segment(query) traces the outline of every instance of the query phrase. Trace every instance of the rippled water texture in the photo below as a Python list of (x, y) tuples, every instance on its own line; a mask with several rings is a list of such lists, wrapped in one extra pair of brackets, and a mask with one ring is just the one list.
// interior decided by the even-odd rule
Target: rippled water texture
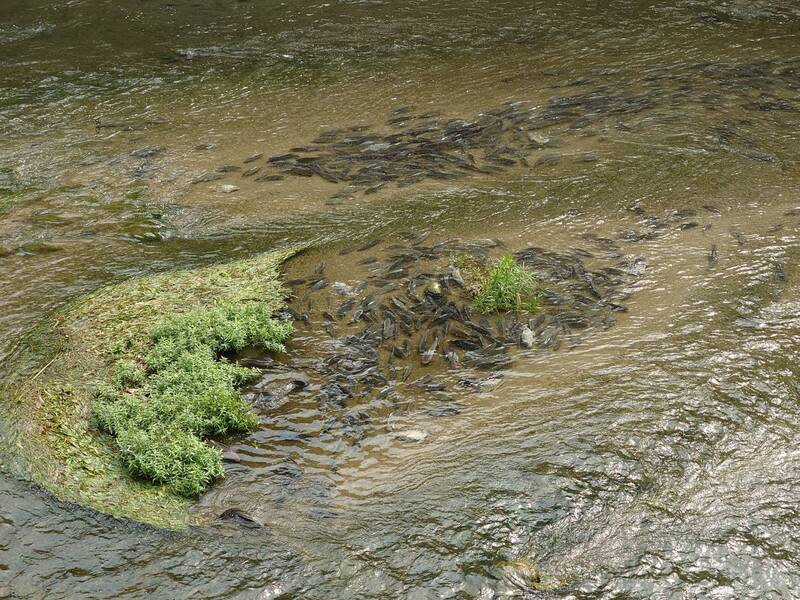
[[(371, 260), (386, 260), (395, 246), (429, 233), (429, 241), (492, 238), (503, 244), (495, 253), (539, 247), (558, 252), (616, 253), (618, 262), (644, 265), (612, 327), (593, 326), (556, 346), (514, 352), (511, 364), (477, 389), (462, 389), (442, 362), (429, 371), (449, 383), (446, 397), (409, 390), (394, 406), (373, 396), (333, 409), (310, 391), (292, 396), (262, 413), (262, 429), (235, 446), (242, 459), (195, 507), (204, 516), (237, 506), (265, 526), (252, 531), (224, 521), (172, 535), (62, 504), (16, 475), (11, 455), (0, 472), (0, 597), (25, 598), (481, 598), (524, 593), (513, 583), (538, 571), (541, 598), (800, 598), (798, 346), (800, 311), (798, 276), (800, 153), (800, 10), (795, 2), (686, 1), (663, 3), (420, 1), (339, 2), (3, 0), (0, 13), (0, 359), (7, 362), (19, 337), (45, 315), (79, 294), (126, 277), (239, 257), (291, 242), (313, 241), (319, 248), (287, 265), (287, 278), (305, 277), (324, 259), (330, 278), (358, 286)], [(425, 119), (453, 129), (508, 109), (527, 112), (514, 126), (463, 150), (500, 168), (442, 177), (423, 164), (413, 181), (392, 180), (370, 194), (351, 182), (285, 173), (265, 160), (308, 145), (323, 132), (357, 126), (376, 165), (387, 159), (384, 145)], [(325, 355), (332, 341), (321, 327), (300, 327), (283, 361), (296, 365)], [(242, 176), (250, 163), (283, 179)], [(380, 239), (381, 244), (341, 255), (341, 248)]]

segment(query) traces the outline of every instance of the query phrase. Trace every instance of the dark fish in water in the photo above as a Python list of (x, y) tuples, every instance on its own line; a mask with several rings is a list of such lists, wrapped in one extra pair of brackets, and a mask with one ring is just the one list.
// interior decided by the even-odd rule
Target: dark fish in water
[(257, 368), (263, 369), (272, 367), (275, 365), (275, 361), (270, 358), (241, 358), (238, 362), (241, 366)]
[(377, 184), (368, 188), (364, 190), (364, 194), (367, 195), (376, 193), (387, 184), (384, 182)]
[(699, 226), (698, 222), (691, 221), (693, 222), (685, 222), (680, 224), (679, 227), (680, 230), (684, 230), (691, 229), (695, 228)]
[(485, 336), (490, 336), (492, 335), (489, 329), (473, 321), (466, 321), (464, 324), (475, 331)]
[(386, 273), (385, 278), (389, 280), (398, 279), (403, 278), (407, 273), (407, 269), (401, 268), (390, 271)]
[(285, 170), (285, 172), (294, 175), (304, 177), (311, 177), (315, 174), (313, 170), (305, 166), (295, 165)]
[(222, 179), (223, 175), (219, 173), (206, 173), (192, 180), (191, 184), (197, 184), (206, 182), (210, 182)]
[(310, 287), (310, 289), (316, 291), (324, 288), (327, 287), (328, 283), (325, 279), (320, 279)]
[(302, 321), (308, 323), (309, 321), (309, 316), (304, 313), (299, 313), (290, 308), (285, 309), (291, 320), (296, 321)]
[(783, 263), (775, 263), (774, 268), (774, 272), (776, 277), (780, 280), (786, 280), (786, 275)]
[(286, 154), (278, 155), (270, 157), (267, 162), (272, 163), (276, 163), (285, 162), (293, 159), (298, 158), (298, 155), (293, 153), (288, 153)]
[(559, 163), (561, 159), (560, 155), (556, 154), (549, 154), (540, 157), (535, 161), (534, 166), (551, 166), (555, 165)]
[(422, 354), (420, 361), (423, 366), (429, 365), (433, 359), (439, 342), (438, 338), (433, 340), (433, 342), (429, 348)]
[(716, 215), (720, 215), (721, 213), (720, 209), (712, 205), (703, 205), (702, 208), (711, 214)]
[(164, 153), (164, 147), (146, 147), (131, 152), (130, 155), (137, 158), (149, 158)]
[(255, 166), (250, 168), (243, 172), (241, 176), (244, 178), (245, 177), (249, 177), (254, 175), (261, 171), (261, 167), (259, 166)]
[(391, 110), (391, 114), (396, 116), (399, 115), (406, 115), (413, 111), (414, 107), (410, 105), (404, 105), (396, 107)]
[(426, 330), (422, 332), (422, 333), (418, 342), (417, 350), (419, 354), (423, 354), (426, 349), (427, 349), (428, 345), (428, 331)]
[(367, 242), (356, 248), (356, 251), (361, 252), (365, 251), (374, 247), (380, 243), (382, 241), (379, 239), (375, 239)]
[(255, 161), (263, 157), (263, 153), (259, 153), (252, 155), (244, 159), (243, 163), (250, 163)]
[(262, 527), (261, 524), (241, 510), (237, 508), (230, 508), (221, 513), (218, 518), (222, 520), (229, 521), (238, 525), (241, 527), (251, 529), (257, 529)]
[(455, 415), (461, 413), (465, 406), (455, 402), (449, 402), (424, 410), (424, 414), (434, 417), (442, 417)]
[(327, 321), (334, 322), (336, 321), (336, 317), (334, 317), (331, 313), (327, 311), (323, 311), (322, 315)]
[(263, 175), (256, 178), (256, 181), (278, 181), (284, 179), (284, 175), (274, 174), (265, 174), (267, 175)]
[(715, 265), (718, 259), (718, 250), (716, 244), (711, 246), (708, 257), (709, 268)]
[(498, 370), (507, 368), (511, 366), (511, 358), (503, 347), (495, 349), (484, 349), (465, 353), (464, 358), (464, 363), (469, 366), (485, 370)]
[(456, 352), (451, 350), (446, 353), (446, 358), (448, 362), (451, 369), (457, 369), (460, 367), (460, 363), (458, 355)]
[(326, 262), (323, 260), (318, 263), (315, 268), (313, 272), (316, 275), (321, 275), (324, 271), (326, 266)]
[(384, 319), (382, 327), (382, 335), (383, 339), (388, 339), (394, 336), (396, 331), (395, 323), (388, 317)]
[(774, 155), (769, 153), (756, 150), (749, 150), (742, 153), (747, 157), (753, 160), (760, 162), (777, 162), (778, 158)]
[(337, 315), (341, 317), (352, 309), (355, 305), (356, 301), (354, 298), (350, 298), (341, 304), (337, 310)]
[(560, 345), (560, 329), (551, 324), (543, 330), (541, 336), (540, 346), (544, 348), (550, 348), (554, 350), (558, 349)]
[(226, 173), (237, 172), (241, 170), (241, 168), (237, 166), (233, 165), (223, 165), (217, 169), (218, 174), (219, 173)]
[(410, 345), (409, 340), (405, 340), (405, 341), (402, 347), (393, 344), (391, 347), (391, 351), (394, 356), (398, 358), (403, 359), (408, 358), (410, 351)]

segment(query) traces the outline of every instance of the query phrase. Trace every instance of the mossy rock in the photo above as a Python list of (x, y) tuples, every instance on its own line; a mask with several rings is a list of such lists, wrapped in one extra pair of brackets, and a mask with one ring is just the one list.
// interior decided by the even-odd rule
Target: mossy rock
[[(69, 303), (41, 323), (20, 342), (13, 355), (13, 371), (3, 389), (2, 398), (11, 420), (12, 434), (4, 442), (22, 457), (28, 476), (63, 500), (76, 502), (117, 517), (129, 518), (172, 529), (189, 526), (191, 499), (178, 495), (174, 486), (154, 484), (129, 473), (136, 470), (120, 452), (117, 439), (103, 433), (92, 416), (92, 404), (98, 382), (106, 382), (113, 387), (137, 385), (146, 374), (137, 370), (152, 347), (154, 333), (165, 326), (165, 317), (176, 318), (193, 312), (213, 310), (223, 306), (258, 306), (260, 311), (275, 312), (284, 305), (285, 291), (279, 280), (279, 267), (294, 251), (280, 251), (219, 265), (134, 278), (103, 288)], [(130, 435), (123, 443), (134, 445), (143, 443), (141, 436)], [(198, 452), (195, 442), (184, 438), (185, 446)]]

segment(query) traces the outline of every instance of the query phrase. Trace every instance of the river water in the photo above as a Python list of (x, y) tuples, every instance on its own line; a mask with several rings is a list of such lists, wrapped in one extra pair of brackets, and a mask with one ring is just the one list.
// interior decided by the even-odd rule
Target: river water
[[(330, 412), (311, 394), (299, 395), (264, 416), (262, 429), (236, 446), (243, 458), (195, 507), (204, 515), (239, 506), (265, 527), (246, 531), (225, 521), (174, 535), (57, 502), (6, 467), (0, 470), (0, 598), (492, 598), (496, 593), (548, 598), (799, 598), (800, 460), (798, 251), (800, 207), (800, 8), (792, 1), (581, 2), (252, 1), (4, 0), (0, 9), (0, 357), (8, 363), (17, 339), (41, 318), (77, 295), (126, 277), (240, 257), (289, 243), (312, 242), (317, 248), (289, 264), (287, 277), (303, 275), (324, 259), (331, 277), (357, 285), (361, 268), (346, 245), (382, 241), (357, 256), (382, 258), (410, 237), (496, 239), (511, 253), (528, 247), (595, 252), (609, 244), (646, 264), (615, 323), (555, 347), (515, 353), (513, 362), (479, 390), (450, 392), (460, 409), (442, 417), (423, 394), (409, 399), (402, 410), (365, 405), (359, 435), (329, 426)], [(310, 176), (261, 181), (232, 170), (219, 179), (203, 176), (261, 153), (268, 158), (308, 144), (323, 131), (354, 126), (386, 136), (405, 110), (468, 121), (510, 105), (553, 117), (535, 132), (559, 141), (529, 154), (528, 166), (382, 187), (372, 195)], [(309, 359), (324, 346), (317, 331), (300, 328), (288, 359)], [(536, 571), (543, 591), (521, 591), (513, 582)]]

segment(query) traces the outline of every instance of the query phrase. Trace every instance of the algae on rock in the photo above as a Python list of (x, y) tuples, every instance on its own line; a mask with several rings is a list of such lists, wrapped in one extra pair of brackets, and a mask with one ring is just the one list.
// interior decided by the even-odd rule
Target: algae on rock
[[(276, 351), (289, 332), (290, 325), (270, 318), (284, 304), (285, 292), (279, 281), (279, 266), (294, 252), (282, 251), (203, 268), (139, 277), (105, 287), (69, 303), (33, 330), (17, 347), (14, 373), (3, 389), (3, 400), (8, 402), (15, 433), (13, 443), (22, 454), (33, 479), (63, 500), (77, 502), (117, 517), (125, 517), (175, 529), (190, 524), (189, 500), (178, 494), (193, 495), (220, 473), (215, 452), (201, 441), (200, 436), (246, 430), (255, 422), (235, 390), (253, 373), (246, 369), (218, 360), (221, 354), (254, 343)], [(166, 415), (169, 402), (181, 396), (185, 404), (178, 402), (170, 416), (181, 422), (185, 434), (155, 456), (151, 442), (168, 432), (157, 427), (137, 429), (134, 425)], [(224, 409), (214, 411), (214, 401), (201, 408), (186, 400), (205, 383), (216, 386), (208, 398), (224, 399)], [(184, 478), (160, 476), (164, 459), (183, 459), (189, 453), (199, 462), (185, 464)], [(154, 395), (162, 394), (160, 407), (146, 407), (144, 421), (124, 412)], [(194, 378), (186, 375), (196, 368), (206, 368), (205, 375)], [(155, 484), (130, 475), (129, 470), (166, 485)], [(92, 401), (98, 397), (97, 422), (92, 418)], [(103, 434), (96, 422), (116, 437)]]

